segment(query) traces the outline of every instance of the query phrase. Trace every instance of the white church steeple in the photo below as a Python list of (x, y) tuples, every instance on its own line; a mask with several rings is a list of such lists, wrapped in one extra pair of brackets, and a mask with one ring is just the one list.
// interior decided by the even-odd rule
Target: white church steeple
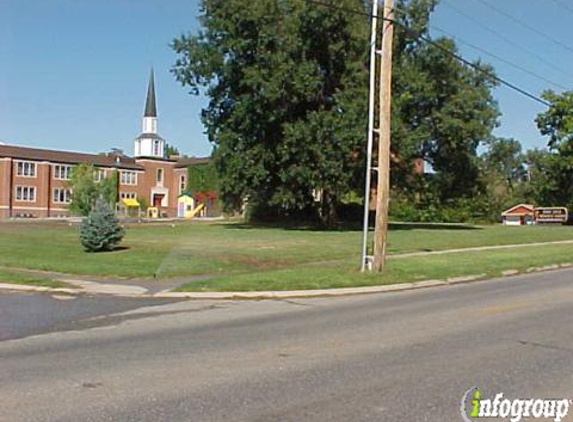
[(142, 134), (135, 139), (135, 146), (134, 157), (143, 157), (164, 158), (165, 146), (165, 141), (157, 134), (157, 118), (156, 103), (154, 83), (154, 74), (152, 68), (150, 76), (147, 93), (146, 102), (142, 124)]

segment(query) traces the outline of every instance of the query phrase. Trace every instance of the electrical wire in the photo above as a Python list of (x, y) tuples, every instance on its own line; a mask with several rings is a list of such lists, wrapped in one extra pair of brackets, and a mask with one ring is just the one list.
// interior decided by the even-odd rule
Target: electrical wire
[(529, 55), (550, 68), (566, 76), (571, 77), (571, 75), (565, 71), (557, 67), (553, 64), (545, 59), (534, 51), (524, 47), (520, 44), (507, 37), (498, 31), (486, 25), (474, 18), (474, 17), (453, 5), (448, 1), (442, 1), (443, 4), (450, 8), (474, 23), (480, 27), (506, 42), (524, 53)]
[(390, 21), (404, 29), (404, 30), (409, 37), (422, 41), (438, 49), (444, 53), (456, 59), (467, 66), (491, 78), (500, 84), (517, 92), (543, 105), (550, 107), (550, 103), (520, 87), (500, 77), (478, 65), (469, 61), (458, 54), (451, 51), (447, 48), (438, 43), (427, 36), (417, 33), (405, 25), (398, 21), (384, 18), (381, 16), (375, 16), (364, 11), (355, 10), (343, 7), (339, 7), (332, 4), (316, 0), (304, 0), (309, 4), (311, 4), (356, 15), (360, 15), (385, 21)]
[(471, 43), (440, 28), (436, 26), (431, 26), (431, 28), (455, 40), (457, 43), (465, 45), (486, 55), (492, 58), (510, 66), (527, 74), (547, 83), (564, 90), (568, 90), (569, 88), (565, 86), (550, 80), (542, 76), (512, 62), (504, 58), (499, 56)]
[(571, 13), (573, 13), (573, 7), (566, 3), (566, 2), (559, 0), (552, 0), (554, 3), (562, 7), (567, 10)]
[(540, 36), (569, 51), (573, 53), (573, 48), (569, 46), (557, 39), (541, 31), (535, 27), (515, 17), (509, 13), (492, 4), (491, 4), (484, 0), (474, 0), (504, 16), (514, 22), (536, 34)]

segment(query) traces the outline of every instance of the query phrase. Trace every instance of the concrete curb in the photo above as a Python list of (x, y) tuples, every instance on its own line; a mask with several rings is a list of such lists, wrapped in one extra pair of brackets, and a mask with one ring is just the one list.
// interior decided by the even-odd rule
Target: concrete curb
[[(380, 293), (405, 291), (467, 283), (486, 280), (489, 278), (486, 273), (471, 275), (450, 278), (443, 280), (426, 280), (417, 282), (388, 285), (350, 288), (342, 288), (311, 290), (281, 291), (226, 292), (180, 292), (164, 291), (151, 295), (155, 298), (170, 298), (208, 300), (264, 299), (279, 299), (325, 297), (333, 297)], [(539, 267), (533, 267), (521, 272), (514, 270), (507, 270), (512, 272), (492, 278), (505, 278), (533, 273), (550, 271), (560, 269), (571, 268), (573, 264), (568, 263)]]
[[(79, 280), (66, 280), (67, 282), (85, 286), (85, 290), (65, 288), (52, 288), (4, 283), (0, 283), (0, 290), (8, 290), (19, 291), (76, 294), (97, 294), (126, 297), (143, 298), (214, 300), (265, 299), (279, 299), (325, 297), (334, 297), (414, 290), (467, 283), (478, 281), (487, 280), (487, 274), (470, 275), (450, 278), (443, 280), (425, 280), (417, 282), (375, 286), (310, 290), (278, 291), (208, 292), (182, 292), (164, 291), (153, 294), (148, 293), (147, 289), (139, 287), (120, 285), (107, 285)], [(502, 272), (500, 276), (495, 278), (504, 278), (535, 273), (552, 271), (560, 269), (565, 269), (573, 267), (573, 263), (564, 263), (538, 267), (532, 267), (520, 272), (516, 270), (507, 270)]]
[[(153, 295), (156, 298), (175, 298), (198, 299), (210, 299), (215, 300), (228, 299), (280, 299), (297, 298), (330, 297), (344, 296), (390, 292), (394, 292), (427, 288), (447, 285), (451, 283), (446, 280), (425, 280), (425, 281), (387, 285), (350, 288), (343, 288), (308, 290), (282, 291), (229, 292), (160, 292)], [(464, 277), (464, 281), (469, 281), (471, 277)]]
[(79, 294), (84, 292), (78, 289), (64, 288), (54, 288), (37, 286), (25, 285), (14, 284), (8, 283), (0, 283), (0, 290), (26, 291), (31, 292), (45, 292), (56, 293), (73, 294), (71, 295)]
[(60, 281), (80, 287), (83, 292), (91, 294), (100, 294), (127, 297), (137, 297), (147, 296), (148, 289), (142, 287), (136, 286), (117, 284), (113, 284), (99, 283), (85, 280), (67, 279), (58, 279)]

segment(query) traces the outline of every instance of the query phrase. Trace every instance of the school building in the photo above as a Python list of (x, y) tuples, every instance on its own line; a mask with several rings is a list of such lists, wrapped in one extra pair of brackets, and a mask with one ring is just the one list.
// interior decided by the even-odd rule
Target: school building
[(178, 198), (187, 187), (187, 167), (197, 165), (203, 165), (209, 163), (209, 158), (186, 158), (175, 156), (165, 157), (165, 141), (157, 132), (157, 115), (153, 71), (149, 81), (142, 125), (142, 133), (134, 139), (134, 156), (130, 157), (118, 151), (102, 154), (93, 154), (32, 148), (20, 146), (0, 144), (0, 218), (25, 217), (62, 217), (70, 215), (67, 207), (70, 203), (72, 194), (69, 184), (73, 167), (79, 164), (92, 164), (96, 170), (94, 176), (96, 182), (102, 180), (112, 172), (117, 171), (119, 176), (118, 191), (120, 201), (124, 199), (133, 199), (145, 201), (149, 206), (157, 207), (161, 216), (173, 217), (177, 215)]

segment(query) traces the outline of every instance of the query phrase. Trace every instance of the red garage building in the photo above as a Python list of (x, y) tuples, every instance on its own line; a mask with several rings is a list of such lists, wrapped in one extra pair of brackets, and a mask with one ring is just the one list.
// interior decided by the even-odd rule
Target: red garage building
[(513, 207), (502, 213), (502, 224), (507, 225), (530, 225), (534, 223), (535, 217), (535, 210), (534, 206), (526, 204), (520, 204)]

